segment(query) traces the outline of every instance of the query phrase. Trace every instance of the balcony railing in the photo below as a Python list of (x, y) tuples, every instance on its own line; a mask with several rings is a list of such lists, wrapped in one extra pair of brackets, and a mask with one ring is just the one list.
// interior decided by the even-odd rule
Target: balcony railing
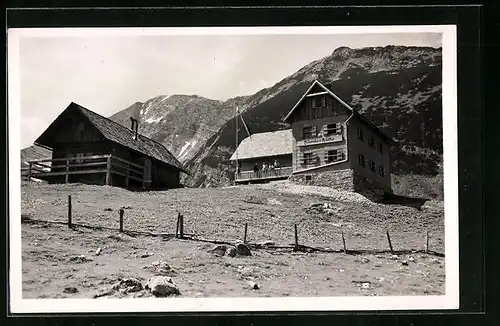
[(21, 168), (21, 179), (29, 181), (33, 178), (43, 180), (51, 177), (60, 176), (64, 176), (65, 182), (68, 183), (70, 175), (93, 174), (105, 174), (106, 184), (111, 184), (111, 174), (124, 176), (126, 180), (126, 187), (131, 179), (139, 182), (143, 182), (144, 166), (130, 162), (119, 157), (109, 155), (99, 155), (69, 158), (44, 159), (29, 161), (27, 168)]
[(235, 174), (235, 180), (238, 181), (266, 180), (279, 179), (285, 178), (291, 175), (293, 167), (282, 167), (275, 169), (271, 170), (254, 172), (255, 171), (243, 171), (239, 173)]

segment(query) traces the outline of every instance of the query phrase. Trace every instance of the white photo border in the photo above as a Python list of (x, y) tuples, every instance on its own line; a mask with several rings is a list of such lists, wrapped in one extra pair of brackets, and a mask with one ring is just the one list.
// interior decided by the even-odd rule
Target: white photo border
[[(208, 312), (331, 311), (422, 310), (446, 310), (459, 308), (459, 237), (458, 168), (457, 95), (457, 32), (456, 25), (397, 25), (393, 26), (364, 26), (278, 27), (214, 27), (146, 28), (16, 28), (8, 30), (8, 116), (9, 207), (9, 255), (9, 279), (10, 307), (11, 313), (101, 313)], [(20, 216), (21, 203), (20, 164), (20, 129), (21, 123), (19, 40), (23, 37), (73, 37), (94, 35), (105, 36), (200, 35), (305, 34), (368, 34), (394, 33), (442, 33), (442, 62), (443, 68), (442, 79), (444, 198), (445, 222), (445, 294), (436, 296), (404, 296), (362, 297), (358, 296), (262, 298), (182, 298), (162, 299), (150, 298), (126, 299), (22, 299), (21, 227)]]

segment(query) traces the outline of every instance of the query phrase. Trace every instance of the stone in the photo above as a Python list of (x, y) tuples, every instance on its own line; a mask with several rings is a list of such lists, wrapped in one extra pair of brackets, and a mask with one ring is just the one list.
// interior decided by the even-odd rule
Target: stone
[(408, 266), (408, 262), (405, 260), (403, 260), (402, 263), (403, 266)]
[(146, 258), (151, 256), (155, 254), (153, 253), (149, 253), (145, 252), (147, 253), (141, 255), (140, 258)]
[(110, 208), (105, 208), (104, 211), (112, 211), (112, 209)]
[(370, 283), (366, 282), (364, 283), (362, 283), (361, 286), (363, 289), (369, 289), (370, 287)]
[(236, 246), (236, 254), (240, 256), (250, 256), (252, 255), (248, 246), (244, 244), (241, 243)]
[(143, 287), (141, 283), (137, 279), (133, 278), (129, 278), (127, 279), (122, 279), (118, 284), (118, 288), (123, 290), (124, 293), (128, 293), (137, 292), (143, 290)]
[(77, 288), (75, 287), (66, 287), (63, 289), (63, 293), (65, 293), (72, 294), (77, 293), (79, 292)]
[(249, 280), (248, 284), (250, 288), (250, 289), (254, 290), (258, 290), (260, 288), (258, 284), (256, 282), (250, 281)]
[(226, 251), (226, 255), (230, 256), (231, 257), (235, 257), (237, 252), (236, 248), (234, 247), (230, 247), (232, 248), (228, 248)]
[(78, 255), (80, 256), (75, 256), (70, 258), (69, 260), (72, 262), (78, 263), (82, 263), (91, 261), (93, 260), (89, 258), (84, 255)]
[(103, 249), (99, 247), (96, 251), (95, 254), (98, 256), (101, 254), (102, 250)]
[(173, 281), (170, 277), (164, 276), (154, 276), (149, 279), (145, 286), (145, 289), (150, 291), (155, 297), (167, 297), (173, 295), (181, 295), (178, 287)]
[(178, 274), (165, 262), (163, 261), (155, 261), (150, 265), (142, 267), (155, 275), (156, 276), (174, 276)]
[(413, 262), (416, 260), (414, 258), (410, 256), (408, 259), (408, 261)]
[(209, 252), (214, 254), (218, 256), (224, 256), (225, 252), (226, 254), (227, 246), (225, 245), (218, 245), (213, 248), (214, 249), (209, 250)]
[(260, 241), (259, 245), (264, 247), (267, 246), (272, 246), (276, 244), (273, 241), (269, 240), (261, 242)]

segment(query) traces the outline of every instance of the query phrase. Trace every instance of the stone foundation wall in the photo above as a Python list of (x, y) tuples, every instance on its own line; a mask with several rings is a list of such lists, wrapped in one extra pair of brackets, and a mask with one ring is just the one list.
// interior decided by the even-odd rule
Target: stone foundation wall
[(307, 172), (290, 176), (289, 180), (295, 183), (303, 185), (325, 186), (340, 190), (358, 192), (373, 200), (378, 200), (382, 198), (385, 192), (392, 192), (391, 189), (383, 186), (377, 182), (361, 176), (352, 170), (350, 169), (345, 169), (341, 170), (319, 172), (317, 173)]
[(378, 182), (364, 177), (360, 175), (353, 171), (353, 186), (355, 191), (362, 194), (368, 198), (372, 200), (379, 200), (383, 198), (385, 192), (389, 192), (392, 193), (392, 188), (384, 186)]
[(353, 171), (349, 169), (343, 169), (345, 170), (328, 171), (316, 173), (307, 173), (292, 175), (289, 180), (298, 184), (305, 185), (323, 186), (330, 187), (341, 190), (350, 191), (355, 191), (354, 186)]

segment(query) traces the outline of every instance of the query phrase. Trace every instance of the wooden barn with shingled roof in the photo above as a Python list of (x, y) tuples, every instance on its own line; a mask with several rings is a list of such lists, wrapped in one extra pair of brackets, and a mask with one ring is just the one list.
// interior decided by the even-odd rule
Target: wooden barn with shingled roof
[(131, 129), (122, 125), (72, 102), (49, 126), (35, 141), (35, 145), (42, 146), (52, 151), (52, 158), (29, 161), (25, 173), (28, 179), (35, 178), (48, 181), (50, 183), (80, 183), (117, 186), (132, 189), (163, 189), (180, 187), (180, 172), (188, 173), (174, 155), (163, 145), (145, 136), (138, 133), (138, 122), (131, 117)]

